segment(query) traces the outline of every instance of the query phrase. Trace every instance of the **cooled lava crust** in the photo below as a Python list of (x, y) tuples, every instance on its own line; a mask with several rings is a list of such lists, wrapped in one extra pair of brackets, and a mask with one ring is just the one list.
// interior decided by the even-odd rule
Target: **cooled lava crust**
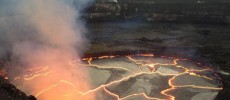
[[(218, 92), (222, 90), (222, 85), (221, 80), (214, 70), (209, 67), (201, 63), (192, 61), (192, 60), (173, 57), (161, 56), (156, 56), (150, 53), (143, 53), (139, 54), (127, 54), (117, 55), (113, 54), (107, 55), (89, 55), (85, 57), (80, 61), (79, 60), (66, 62), (71, 66), (72, 70), (80, 70), (85, 71), (86, 69), (89, 74), (87, 78), (83, 76), (78, 76), (85, 80), (90, 80), (90, 89), (83, 91), (74, 91), (75, 84), (63, 79), (61, 79), (49, 86), (45, 89), (37, 90), (37, 92), (33, 94), (38, 98), (43, 95), (48, 95), (45, 93), (50, 93), (49, 91), (56, 88), (59, 85), (67, 85), (71, 87), (75, 93), (79, 95), (86, 96), (90, 94), (94, 94), (96, 100), (205, 100), (213, 100), (217, 96)], [(26, 92), (28, 90), (23, 90), (24, 86), (20, 83), (29, 81), (38, 80), (53, 73), (49, 70), (49, 66), (45, 66), (36, 68), (36, 71), (31, 71), (30, 76), (17, 76), (13, 82), (15, 85), (20, 86), (19, 88)], [(66, 94), (59, 94), (60, 98), (64, 98), (60, 96), (67, 95), (74, 98), (73, 94), (64, 93)], [(68, 100), (73, 100), (71, 99), (65, 99)]]

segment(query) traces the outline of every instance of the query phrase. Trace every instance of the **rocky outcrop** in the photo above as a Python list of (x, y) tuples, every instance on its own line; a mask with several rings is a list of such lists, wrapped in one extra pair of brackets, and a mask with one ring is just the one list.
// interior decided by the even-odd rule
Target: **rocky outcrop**
[(230, 81), (230, 76), (228, 75), (219, 74), (221, 75), (221, 76), (224, 87), (222, 91), (221, 90), (215, 99), (216, 100), (229, 100), (230, 96), (230, 83), (229, 79)]
[(140, 2), (124, 0), (119, 0), (116, 2), (97, 2), (93, 4), (85, 11), (85, 15), (83, 17), (91, 21), (99, 21), (130, 20), (134, 20), (141, 19), (142, 21), (153, 22), (171, 22), (202, 23), (229, 23), (229, 15), (230, 3), (228, 2), (218, 2), (214, 3), (210, 1), (211, 2), (207, 2), (203, 0), (196, 0), (192, 2), (172, 2), (152, 2), (148, 1), (144, 2), (144, 1)]
[(0, 99), (3, 100), (35, 100), (37, 99), (33, 96), (32, 95), (28, 96), (24, 93), (16, 88), (14, 85), (10, 84), (8, 80), (7, 80), (2, 77), (0, 77)]

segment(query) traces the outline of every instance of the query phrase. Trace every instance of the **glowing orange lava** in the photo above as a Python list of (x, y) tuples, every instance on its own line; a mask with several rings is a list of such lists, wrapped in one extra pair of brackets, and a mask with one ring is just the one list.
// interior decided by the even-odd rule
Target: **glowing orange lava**
[[(41, 85), (44, 85), (48, 88), (41, 88), (36, 91), (33, 95), (37, 96), (36, 97), (41, 99), (40, 96), (47, 95), (51, 96), (50, 100), (74, 100), (75, 97), (81, 98), (81, 100), (90, 100), (93, 98), (87, 97), (90, 94), (96, 93), (98, 91), (103, 91), (109, 95), (117, 99), (118, 100), (124, 100), (134, 96), (141, 96), (147, 99), (154, 100), (163, 100), (167, 99), (174, 100), (177, 98), (169, 93), (169, 92), (174, 90), (175, 89), (184, 87), (195, 88), (211, 90), (222, 90), (222, 87), (215, 87), (191, 85), (175, 85), (174, 83), (175, 79), (181, 76), (182, 75), (190, 75), (190, 76), (202, 78), (202, 79), (211, 81), (216, 80), (211, 77), (199, 74), (200, 73), (207, 71), (211, 71), (215, 72), (213, 70), (207, 67), (205, 67), (201, 69), (194, 69), (186, 67), (183, 66), (178, 64), (178, 61), (183, 60), (188, 60), (186, 59), (182, 59), (162, 56), (161, 58), (166, 58), (173, 59), (171, 63), (160, 63), (158, 62), (156, 63), (150, 60), (147, 60), (135, 59), (136, 56), (145, 57), (154, 57), (154, 55), (152, 54), (137, 54), (139, 55), (118, 56), (120, 55), (112, 56), (104, 56), (96, 57), (82, 58), (82, 62), (83, 61), (87, 62), (87, 64), (78, 64), (79, 61), (72, 61), (66, 62), (71, 66), (70, 70), (74, 70), (74, 68), (81, 68), (93, 66), (97, 68), (105, 68), (98, 65), (91, 63), (96, 59), (110, 59), (118, 57), (125, 57), (131, 62), (139, 66), (140, 70), (142, 70), (142, 68), (146, 67), (151, 71), (147, 72), (142, 71), (138, 73), (133, 72), (130, 70), (125, 68), (121, 68), (123, 69), (131, 73), (133, 73), (132, 74), (117, 80), (104, 84), (92, 89), (82, 88), (78, 86), (77, 82), (68, 81), (68, 77), (67, 79), (63, 74), (64, 79), (59, 75), (52, 73), (57, 70), (50, 70), (49, 66), (40, 67), (36, 67), (31, 69), (25, 69), (30, 72), (32, 72), (28, 75), (20, 76), (13, 78), (15, 79), (11, 82), (14, 83), (17, 81), (30, 82), (34, 80), (44, 80), (42, 79), (49, 81), (48, 83), (41, 83)], [(146, 74), (150, 75), (155, 74), (159, 74), (163, 76), (167, 76), (170, 77), (168, 81), (168, 85), (171, 87), (159, 92), (164, 96), (166, 96), (164, 98), (160, 98), (152, 97), (145, 93), (143, 93), (131, 94), (124, 97), (120, 97), (118, 94), (114, 93), (106, 88), (110, 86), (121, 82), (131, 78), (142, 74)], [(158, 72), (156, 71), (157, 67), (158, 66), (171, 66), (177, 68), (179, 68), (184, 71), (178, 73), (166, 73)], [(47, 76), (51, 76), (55, 79), (49, 79), (50, 77), (47, 80)], [(58, 78), (54, 76), (58, 75)], [(202, 64), (198, 63), (196, 63), (200, 65)], [(54, 96), (56, 95), (61, 95), (59, 96)], [(79, 81), (83, 81), (85, 80), (81, 80)], [(89, 83), (85, 83), (86, 85)]]

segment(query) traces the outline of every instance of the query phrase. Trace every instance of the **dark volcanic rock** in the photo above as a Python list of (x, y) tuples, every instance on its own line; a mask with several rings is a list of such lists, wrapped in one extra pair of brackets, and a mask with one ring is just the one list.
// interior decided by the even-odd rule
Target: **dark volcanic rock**
[(210, 0), (206, 1), (200, 0), (176, 0), (178, 1), (172, 0), (159, 0), (162, 1), (156, 0), (146, 0), (148, 1), (142, 0), (116, 0), (119, 2), (109, 2), (101, 1), (99, 0), (99, 1), (93, 4), (86, 10), (85, 11), (84, 18), (88, 19), (89, 22), (94, 22), (113, 21), (117, 22), (119, 20), (133, 20), (138, 21), (136, 20), (151, 22), (168, 22), (189, 23), (216, 23), (229, 24), (229, 18), (230, 20), (229, 13), (229, 5), (230, 3), (218, 0), (215, 1), (216, 3), (211, 2)]
[(216, 100), (229, 100), (230, 96), (230, 76), (225, 76), (220, 74), (222, 79), (223, 85), (224, 86), (223, 90), (219, 92), (219, 93), (215, 99)]
[(230, 96), (230, 88), (225, 88), (221, 91), (220, 91), (215, 100), (229, 100)]
[(11, 84), (5, 79), (1, 77), (0, 78), (0, 99), (3, 100), (36, 100), (36, 99), (35, 97), (30, 95), (31, 96), (28, 96), (24, 93), (16, 88), (15, 86)]

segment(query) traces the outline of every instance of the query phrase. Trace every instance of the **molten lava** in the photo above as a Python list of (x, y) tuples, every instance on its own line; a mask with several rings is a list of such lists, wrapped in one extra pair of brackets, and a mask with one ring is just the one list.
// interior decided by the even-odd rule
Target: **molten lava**
[[(193, 68), (193, 66), (184, 66), (185, 64), (182, 63), (182, 61), (189, 61), (191, 60), (169, 57), (163, 57), (163, 56), (158, 59), (152, 59), (155, 56), (152, 54), (139, 54), (137, 55), (133, 55), (121, 56), (117, 55), (113, 56), (104, 56), (84, 58), (83, 57), (82, 62), (83, 63), (79, 64), (80, 61), (72, 61), (66, 62), (69, 67), (69, 71), (71, 71), (75, 74), (72, 76), (76, 76), (80, 77), (75, 80), (77, 81), (71, 81), (71, 77), (63, 75), (61, 71), (55, 70), (49, 66), (35, 67), (25, 70), (29, 75), (15, 76), (13, 81), (11, 82), (16, 85), (21, 89), (26, 92), (31, 91), (27, 88), (27, 84), (33, 84), (33, 82), (42, 82), (38, 84), (35, 84), (36, 90), (33, 94), (40, 100), (75, 100), (76, 96), (80, 100), (91, 100), (93, 99), (92, 95), (105, 95), (116, 100), (122, 100), (129, 99), (133, 97), (137, 97), (140, 96), (146, 99), (161, 100), (169, 99), (174, 100), (177, 98), (171, 92), (177, 89), (183, 88), (200, 89), (216, 91), (220, 91), (222, 89), (219, 77), (215, 74), (213, 70), (208, 67), (203, 66), (199, 63), (195, 63), (200, 68)], [(111, 86), (112, 87), (127, 81), (128, 80), (136, 77), (140, 77), (141, 75), (145, 75), (149, 76), (154, 75), (158, 75), (168, 77), (167, 83), (169, 85), (159, 92), (159, 96), (155, 97), (145, 92), (141, 92), (137, 93), (130, 92), (126, 95), (122, 95), (112, 90)], [(84, 74), (74, 73), (75, 70), (86, 72), (87, 68), (91, 68), (107, 70), (108, 68), (113, 69), (117, 69), (125, 71), (129, 74), (120, 78), (114, 79), (112, 81), (102, 82), (98, 86), (94, 87), (86, 87), (95, 84), (88, 81), (92, 79), (85, 79), (91, 76), (77, 76), (80, 75), (88, 75)], [(133, 63), (138, 66), (139, 71), (137, 72), (125, 67), (103, 66), (96, 64), (95, 65), (93, 61), (105, 60), (105, 62), (111, 59), (119, 59), (127, 61), (125, 62)], [(199, 79), (218, 84), (217, 86), (201, 85), (194, 84), (188, 83), (180, 83), (179, 79), (185, 77), (191, 77), (191, 79)], [(173, 69), (173, 71), (168, 73), (167, 68)], [(159, 59), (167, 59), (167, 61), (163, 62)], [(47, 96), (51, 98), (42, 98)], [(210, 73), (208, 74), (201, 74), (203, 73)], [(102, 77), (101, 75), (96, 77)], [(81, 84), (78, 83), (80, 80)]]

